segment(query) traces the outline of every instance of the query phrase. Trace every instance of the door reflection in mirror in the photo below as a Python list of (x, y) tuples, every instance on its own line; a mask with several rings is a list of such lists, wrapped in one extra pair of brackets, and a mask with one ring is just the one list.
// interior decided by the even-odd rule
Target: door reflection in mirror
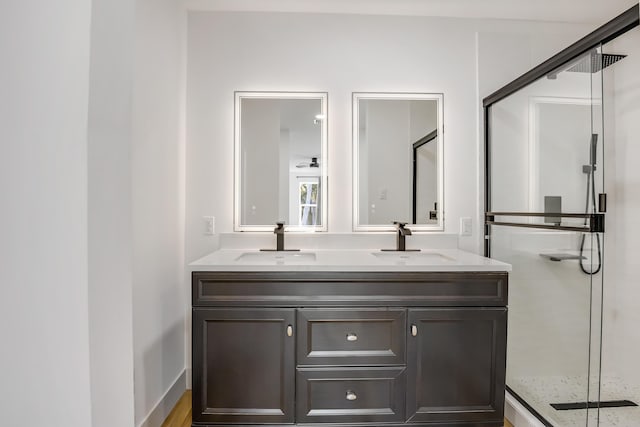
[(432, 184), (437, 182), (437, 140), (438, 136), (437, 129), (435, 129), (413, 144), (413, 148), (412, 163), (413, 167), (412, 198), (412, 223), (417, 224), (432, 224), (437, 223), (437, 191), (436, 186)]

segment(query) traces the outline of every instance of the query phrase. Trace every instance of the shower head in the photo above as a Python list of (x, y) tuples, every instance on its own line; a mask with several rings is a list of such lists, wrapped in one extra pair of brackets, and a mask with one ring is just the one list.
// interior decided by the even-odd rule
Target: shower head
[(587, 73), (595, 73), (625, 58), (628, 55), (618, 54), (603, 54), (599, 53), (594, 50), (578, 59), (574, 62), (565, 63), (559, 68), (549, 73), (546, 77), (549, 79), (555, 80), (560, 73), (564, 71), (570, 72)]
[(596, 169), (597, 157), (597, 144), (598, 134), (592, 134), (590, 144), (589, 156), (590, 156), (589, 160), (589, 164), (583, 165), (582, 168), (582, 172), (590, 175), (594, 173)]
[(595, 52), (591, 52), (591, 54), (584, 56), (577, 62), (570, 66), (566, 71), (570, 72), (591, 73), (596, 73), (626, 57), (628, 55), (616, 54), (603, 54)]

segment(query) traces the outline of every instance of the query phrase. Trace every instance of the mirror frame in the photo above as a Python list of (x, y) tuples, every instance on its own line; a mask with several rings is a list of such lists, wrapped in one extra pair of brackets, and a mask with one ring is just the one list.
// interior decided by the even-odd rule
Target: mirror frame
[(353, 214), (352, 223), (354, 232), (378, 232), (395, 231), (396, 227), (392, 224), (360, 224), (359, 219), (359, 152), (358, 148), (359, 136), (359, 101), (368, 99), (377, 100), (438, 100), (437, 115), (437, 132), (439, 136), (437, 149), (438, 177), (437, 189), (438, 193), (437, 224), (408, 224), (412, 231), (425, 232), (444, 231), (444, 127), (443, 123), (444, 101), (444, 93), (412, 93), (390, 92), (352, 92), (352, 169), (353, 193), (352, 208)]
[(250, 91), (234, 91), (234, 98), (234, 204), (234, 232), (245, 232), (249, 231), (264, 232), (272, 232), (276, 224), (252, 225), (241, 224), (241, 201), (240, 192), (242, 187), (241, 178), (241, 102), (243, 98), (259, 99), (318, 99), (321, 103), (321, 112), (322, 116), (321, 128), (320, 179), (320, 192), (319, 197), (322, 202), (320, 212), (322, 221), (320, 226), (298, 226), (285, 224), (285, 231), (308, 232), (328, 231), (328, 224), (327, 171), (328, 123), (328, 92), (322, 92), (251, 91)]

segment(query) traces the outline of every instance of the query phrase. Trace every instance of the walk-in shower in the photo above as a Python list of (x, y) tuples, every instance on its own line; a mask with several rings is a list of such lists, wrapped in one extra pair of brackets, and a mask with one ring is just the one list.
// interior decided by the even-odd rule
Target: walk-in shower
[(631, 9), (485, 99), (485, 194), (486, 198), (485, 255), (511, 263), (507, 364), (507, 386), (510, 396), (547, 426), (601, 426), (640, 427), (640, 331), (640, 285), (633, 267), (640, 263), (640, 233), (637, 222), (640, 199), (640, 167), (636, 166), (640, 155), (640, 34), (638, 5)]

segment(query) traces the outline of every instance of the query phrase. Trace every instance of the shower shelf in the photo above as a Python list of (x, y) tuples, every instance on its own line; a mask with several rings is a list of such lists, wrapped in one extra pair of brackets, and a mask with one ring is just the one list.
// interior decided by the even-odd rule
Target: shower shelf
[[(595, 214), (573, 213), (554, 213), (546, 212), (542, 213), (522, 212), (485, 212), (485, 224), (489, 225), (518, 227), (544, 229), (553, 230), (570, 231), (600, 233), (604, 231), (604, 214), (599, 213)], [(511, 222), (494, 221), (496, 216), (521, 217), (551, 217), (574, 218), (581, 218), (589, 220), (589, 224), (584, 226), (573, 226), (553, 224), (538, 224)]]
[(555, 252), (557, 253), (541, 253), (539, 254), (541, 257), (549, 259), (551, 261), (558, 261), (556, 262), (567, 260), (583, 260), (587, 259), (586, 257), (578, 254)]

